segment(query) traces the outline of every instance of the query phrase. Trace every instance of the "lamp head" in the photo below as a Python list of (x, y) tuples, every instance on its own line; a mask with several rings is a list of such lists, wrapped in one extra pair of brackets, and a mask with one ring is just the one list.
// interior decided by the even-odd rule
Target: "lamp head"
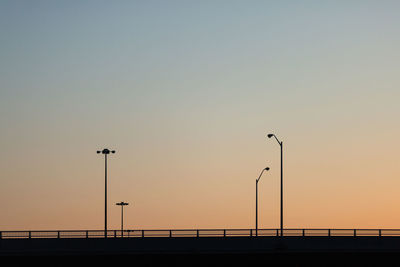
[(268, 171), (270, 168), (268, 167), (267, 166), (264, 170)]
[(108, 154), (113, 153), (113, 154), (117, 151), (113, 150), (112, 151), (108, 149), (104, 149), (101, 151), (97, 151), (98, 155), (100, 153), (104, 154)]
[(267, 135), (269, 139), (270, 138), (274, 136), (274, 134), (269, 134)]

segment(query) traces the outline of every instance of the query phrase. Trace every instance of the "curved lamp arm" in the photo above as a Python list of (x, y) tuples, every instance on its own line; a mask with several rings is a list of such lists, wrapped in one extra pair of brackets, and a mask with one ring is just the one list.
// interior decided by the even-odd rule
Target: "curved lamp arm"
[(282, 142), (280, 141), (279, 140), (276, 136), (275, 134), (268, 134), (267, 137), (269, 138), (274, 137), (278, 143), (278, 144), (282, 146)]
[(258, 178), (259, 179), (256, 179), (257, 184), (258, 183), (264, 171), (267, 171), (271, 168), (267, 167), (263, 169), (260, 174)]

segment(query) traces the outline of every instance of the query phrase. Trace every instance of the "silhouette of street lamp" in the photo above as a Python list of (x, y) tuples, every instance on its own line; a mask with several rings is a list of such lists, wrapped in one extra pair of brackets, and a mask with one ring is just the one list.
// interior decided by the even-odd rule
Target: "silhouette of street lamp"
[(122, 201), (118, 203), (115, 204), (121, 206), (121, 237), (123, 237), (123, 207), (129, 205), (129, 203), (126, 203)]
[(267, 171), (271, 168), (267, 167), (263, 169), (260, 174), (258, 179), (256, 179), (256, 221), (255, 225), (256, 229), (256, 236), (258, 236), (258, 183), (264, 171)]
[(115, 150), (110, 151), (109, 149), (104, 149), (101, 151), (97, 151), (98, 154), (103, 153), (105, 157), (105, 215), (104, 232), (104, 237), (107, 238), (107, 155), (111, 153), (115, 154)]
[(280, 210), (281, 208), (280, 215), (280, 235), (283, 236), (283, 142), (278, 139), (275, 135), (276, 134), (267, 134), (268, 138), (274, 137), (280, 146), (281, 150), (281, 183), (280, 187), (281, 191), (281, 199)]

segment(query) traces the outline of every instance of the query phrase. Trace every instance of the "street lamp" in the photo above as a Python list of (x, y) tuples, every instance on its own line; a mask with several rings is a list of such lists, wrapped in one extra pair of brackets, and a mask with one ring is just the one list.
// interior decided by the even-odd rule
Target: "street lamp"
[(105, 215), (104, 232), (104, 237), (107, 238), (107, 155), (111, 153), (115, 154), (115, 150), (110, 151), (109, 149), (104, 149), (101, 151), (97, 151), (98, 154), (104, 154), (105, 158)]
[(257, 180), (256, 178), (256, 221), (255, 225), (256, 229), (256, 236), (258, 236), (258, 183), (264, 171), (267, 171), (271, 168), (267, 167), (263, 169), (260, 174), (258, 178)]
[(126, 203), (122, 201), (118, 203), (115, 204), (121, 206), (121, 237), (123, 237), (123, 207), (129, 205), (129, 203)]
[(274, 137), (280, 146), (281, 150), (281, 187), (280, 185), (281, 191), (281, 205), (280, 210), (281, 208), (280, 215), (280, 235), (283, 236), (283, 142), (278, 139), (275, 135), (276, 134), (267, 134), (268, 138)]

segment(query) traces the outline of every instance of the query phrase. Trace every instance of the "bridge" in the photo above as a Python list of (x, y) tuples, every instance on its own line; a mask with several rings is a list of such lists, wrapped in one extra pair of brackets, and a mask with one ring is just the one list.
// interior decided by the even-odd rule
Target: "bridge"
[(105, 257), (117, 261), (122, 259), (133, 260), (138, 264), (146, 264), (156, 260), (173, 261), (174, 265), (193, 265), (193, 260), (200, 265), (208, 264), (210, 260), (231, 265), (241, 265), (251, 263), (258, 263), (266, 261), (271, 263), (310, 264), (318, 258), (330, 258), (329, 262), (337, 261), (342, 266), (344, 261), (368, 263), (375, 261), (381, 263), (382, 259), (398, 258), (400, 254), (400, 229), (284, 229), (282, 233), (279, 229), (204, 229), (148, 229), (134, 230), (108, 230), (105, 238), (104, 230), (14, 231), (0, 231), (0, 258), (25, 259), (52, 259), (66, 261), (75, 259), (79, 257), (90, 258), (91, 262), (100, 261)]

